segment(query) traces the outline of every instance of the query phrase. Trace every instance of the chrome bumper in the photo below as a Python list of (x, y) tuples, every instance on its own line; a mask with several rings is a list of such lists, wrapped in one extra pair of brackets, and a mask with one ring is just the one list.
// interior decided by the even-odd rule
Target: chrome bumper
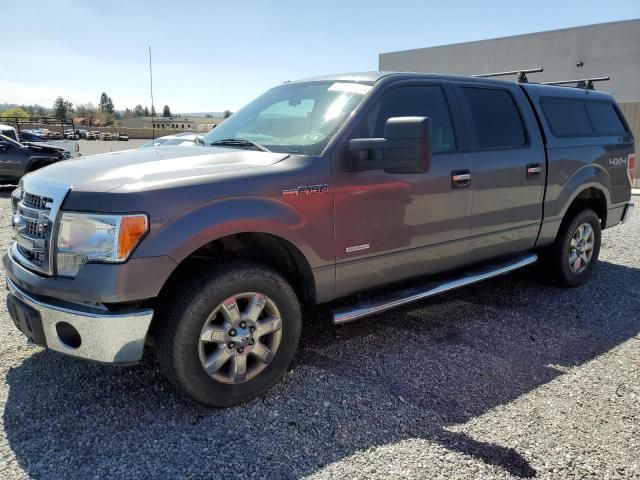
[[(38, 313), (41, 320), (45, 346), (50, 349), (76, 357), (107, 363), (128, 364), (137, 362), (142, 358), (145, 340), (153, 314), (153, 309), (142, 309), (115, 313), (64, 302), (57, 304), (35, 298), (18, 287), (8, 278), (7, 284), (10, 294)], [(73, 347), (63, 341), (59, 332), (72, 331), (65, 323), (73, 327), (79, 336), (79, 345)]]
[(624, 210), (621, 221), (622, 225), (623, 224), (627, 223), (631, 217), (634, 208), (634, 204), (632, 203), (627, 203)]

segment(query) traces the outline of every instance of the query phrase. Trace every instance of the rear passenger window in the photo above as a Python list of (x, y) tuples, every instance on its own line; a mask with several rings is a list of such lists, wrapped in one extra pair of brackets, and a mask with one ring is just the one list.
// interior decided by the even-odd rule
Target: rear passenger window
[(587, 111), (596, 135), (617, 135), (625, 133), (625, 128), (619, 116), (612, 103), (600, 101), (596, 102), (592, 101), (590, 102), (586, 102)]
[(509, 91), (485, 88), (462, 87), (469, 106), (477, 137), (476, 142), (478, 148), (507, 148), (520, 147), (526, 144), (526, 138), (525, 131), (520, 114)]
[(541, 102), (542, 109), (552, 132), (557, 137), (572, 137), (589, 136), (593, 135), (593, 130), (588, 116), (583, 101), (574, 99), (564, 98), (543, 98)]
[(562, 98), (546, 97), (541, 100), (542, 109), (553, 135), (557, 137), (582, 137), (612, 135), (622, 134), (626, 131), (623, 123), (611, 102), (603, 101), (588, 101), (572, 98)]

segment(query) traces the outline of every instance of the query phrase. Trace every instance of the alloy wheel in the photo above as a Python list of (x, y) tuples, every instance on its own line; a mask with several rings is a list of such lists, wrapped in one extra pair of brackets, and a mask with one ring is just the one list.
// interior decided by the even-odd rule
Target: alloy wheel
[(570, 243), (568, 260), (571, 271), (575, 274), (580, 274), (587, 268), (591, 260), (593, 254), (595, 242), (595, 234), (592, 226), (588, 223), (583, 223), (575, 230)]
[(279, 347), (282, 336), (282, 317), (276, 305), (267, 295), (255, 292), (246, 292), (229, 297), (215, 308), (204, 323), (198, 343), (198, 350), (201, 364), (206, 373), (216, 381), (228, 384), (237, 384), (253, 379), (271, 363)]

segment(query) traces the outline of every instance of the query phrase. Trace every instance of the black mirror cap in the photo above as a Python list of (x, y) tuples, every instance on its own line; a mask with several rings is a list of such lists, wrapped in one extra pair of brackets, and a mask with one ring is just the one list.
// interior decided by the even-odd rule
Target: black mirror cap
[[(390, 117), (385, 124), (385, 133), (384, 138), (370, 138), (350, 139), (349, 144), (349, 155), (343, 155), (342, 166), (345, 171), (360, 171), (381, 169), (389, 173), (426, 173), (430, 171), (432, 158), (431, 121), (430, 117)], [(380, 156), (376, 159), (375, 151), (380, 152)]]
[(430, 145), (431, 141), (432, 122), (430, 117), (412, 117), (392, 117), (388, 119), (385, 125), (384, 138), (389, 140), (414, 139), (426, 140)]
[(391, 173), (427, 173), (431, 170), (432, 154), (432, 122), (430, 117), (422, 117), (409, 116), (405, 117), (390, 117), (385, 124), (385, 138), (389, 145), (384, 149), (385, 171)]

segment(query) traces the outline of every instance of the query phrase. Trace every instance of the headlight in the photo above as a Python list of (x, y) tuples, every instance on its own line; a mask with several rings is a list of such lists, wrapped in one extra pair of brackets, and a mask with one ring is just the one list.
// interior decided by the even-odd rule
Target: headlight
[(56, 258), (58, 275), (70, 277), (74, 277), (85, 263), (92, 262), (101, 262), (116, 263), (125, 261), (148, 230), (148, 223), (147, 216), (143, 214), (127, 215), (107, 215), (64, 212), (61, 217), (58, 230)]

